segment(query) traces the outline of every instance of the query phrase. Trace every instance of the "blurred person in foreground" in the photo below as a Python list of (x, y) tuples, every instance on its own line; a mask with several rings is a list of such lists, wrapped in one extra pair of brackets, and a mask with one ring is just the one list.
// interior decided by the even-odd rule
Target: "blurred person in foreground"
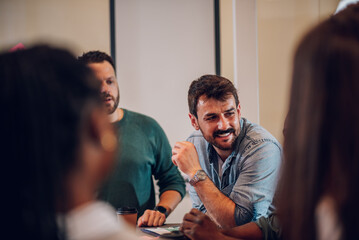
[[(101, 82), (101, 96), (107, 108), (108, 117), (116, 130), (118, 135), (120, 148), (123, 149), (116, 157), (115, 169), (112, 175), (100, 189), (99, 194), (99, 198), (108, 202), (116, 208), (127, 206), (132, 207), (136, 207), (138, 211), (138, 226), (160, 226), (164, 224), (167, 217), (175, 208), (185, 195), (185, 186), (184, 181), (176, 166), (174, 166), (171, 160), (171, 148), (166, 135), (158, 123), (150, 117), (124, 108), (119, 108), (120, 94), (115, 70), (115, 66), (112, 59), (108, 54), (98, 51), (90, 51), (79, 57), (79, 61), (86, 63), (94, 72), (96, 76)], [(159, 201), (156, 206), (153, 176), (157, 181), (159, 188)]]
[[(185, 215), (182, 227), (182, 231), (191, 239), (289, 239), (293, 240), (306, 239), (357, 239), (359, 235), (359, 222), (358, 215), (359, 189), (356, 185), (359, 181), (359, 108), (352, 104), (359, 103), (359, 3), (349, 7), (321, 23), (304, 36), (295, 53), (290, 104), (285, 136), (284, 151), (284, 166), (278, 190), (277, 215), (274, 217), (281, 234), (274, 234), (268, 237), (268, 232), (257, 221), (235, 228), (224, 230), (218, 230), (213, 222), (207, 216), (194, 210)], [(274, 219), (266, 219), (267, 223)]]
[(106, 203), (95, 200), (95, 190), (108, 174), (113, 164), (113, 157), (116, 150), (116, 139), (111, 125), (106, 117), (106, 112), (99, 94), (100, 85), (90, 69), (65, 50), (44, 46), (36, 46), (30, 49), (0, 54), (0, 107), (3, 113), (0, 122), (1, 133), (5, 140), (1, 145), (2, 169), (9, 173), (7, 179), (3, 179), (3, 206), (2, 217), (6, 221), (1, 234), (12, 239), (76, 239), (80, 240), (115, 239), (134, 239), (135, 237), (123, 222), (118, 222), (115, 210)]

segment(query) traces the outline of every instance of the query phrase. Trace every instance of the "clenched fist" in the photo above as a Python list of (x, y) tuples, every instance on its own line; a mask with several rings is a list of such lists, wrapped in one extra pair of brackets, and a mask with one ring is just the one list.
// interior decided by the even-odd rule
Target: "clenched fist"
[(190, 142), (185, 141), (181, 142), (177, 142), (174, 146), (172, 150), (172, 162), (184, 173), (191, 179), (192, 179), (197, 171), (198, 170), (202, 169), (199, 163), (198, 156), (197, 152), (194, 145)]

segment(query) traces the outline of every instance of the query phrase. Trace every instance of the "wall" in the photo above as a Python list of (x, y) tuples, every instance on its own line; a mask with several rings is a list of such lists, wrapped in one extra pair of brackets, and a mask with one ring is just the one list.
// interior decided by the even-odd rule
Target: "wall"
[(219, 0), (220, 6), (219, 5), (220, 12), (220, 53), (221, 71), (221, 75), (226, 78), (232, 81), (234, 80), (234, 52), (233, 21), (233, 4), (232, 0)]
[(260, 121), (263, 126), (271, 131), (276, 137), (282, 141), (282, 131), (288, 105), (293, 52), (299, 40), (305, 32), (320, 20), (334, 13), (339, 1), (335, 0), (274, 0), (270, 1), (266, 0), (257, 0), (258, 30), (258, 48), (259, 70)]
[(233, 2), (233, 10), (234, 18), (233, 16), (234, 58), (234, 83), (239, 92), (239, 96), (241, 108), (241, 115), (253, 122), (260, 124), (259, 99), (259, 93), (258, 89), (260, 88), (258, 80), (258, 52), (257, 45), (258, 40), (257, 35), (257, 24), (256, 1), (246, 0), (237, 0)]
[[(291, 76), (292, 55), (295, 48), (302, 35), (311, 27), (334, 12), (340, 0), (220, 0), (221, 14), (221, 40), (222, 44), (221, 61), (224, 76), (233, 76), (233, 80), (239, 90), (239, 95), (242, 107), (242, 115), (254, 122), (259, 123), (272, 133), (279, 141), (283, 143), (282, 131), (287, 109)], [(234, 44), (231, 46), (222, 46), (226, 44)]]
[(54, 0), (0, 0), (0, 50), (5, 50), (18, 43), (21, 42), (28, 46), (38, 42), (44, 42), (66, 47), (73, 51), (75, 54), (79, 55), (88, 50), (98, 49), (108, 52), (110, 51), (109, 1), (99, 0), (64, 0), (60, 1)]
[(150, 0), (117, 0), (115, 4), (116, 12), (116, 44), (117, 74), (121, 93), (120, 106), (135, 111), (148, 115), (156, 119), (165, 131), (172, 146), (178, 141), (184, 141), (193, 131), (188, 115), (187, 92), (191, 82), (204, 74), (214, 74), (215, 69), (214, 42), (214, 8), (213, 1), (203, 0)]

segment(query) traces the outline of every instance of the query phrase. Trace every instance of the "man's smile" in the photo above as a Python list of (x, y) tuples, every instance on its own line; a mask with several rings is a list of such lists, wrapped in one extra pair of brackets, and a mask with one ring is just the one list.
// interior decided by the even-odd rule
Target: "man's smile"
[(236, 131), (232, 128), (229, 128), (229, 129), (222, 131), (224, 130), (219, 130), (214, 132), (213, 137), (214, 138), (227, 138)]

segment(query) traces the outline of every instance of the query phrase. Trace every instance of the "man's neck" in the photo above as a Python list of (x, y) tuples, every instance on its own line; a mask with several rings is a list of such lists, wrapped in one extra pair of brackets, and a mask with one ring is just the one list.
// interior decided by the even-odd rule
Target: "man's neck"
[(119, 108), (118, 108), (111, 114), (109, 114), (109, 118), (111, 123), (113, 123), (119, 121), (123, 118), (124, 113), (123, 109)]
[(222, 150), (214, 146), (213, 146), (215, 150), (219, 156), (221, 158), (223, 162), (229, 157), (233, 150)]

